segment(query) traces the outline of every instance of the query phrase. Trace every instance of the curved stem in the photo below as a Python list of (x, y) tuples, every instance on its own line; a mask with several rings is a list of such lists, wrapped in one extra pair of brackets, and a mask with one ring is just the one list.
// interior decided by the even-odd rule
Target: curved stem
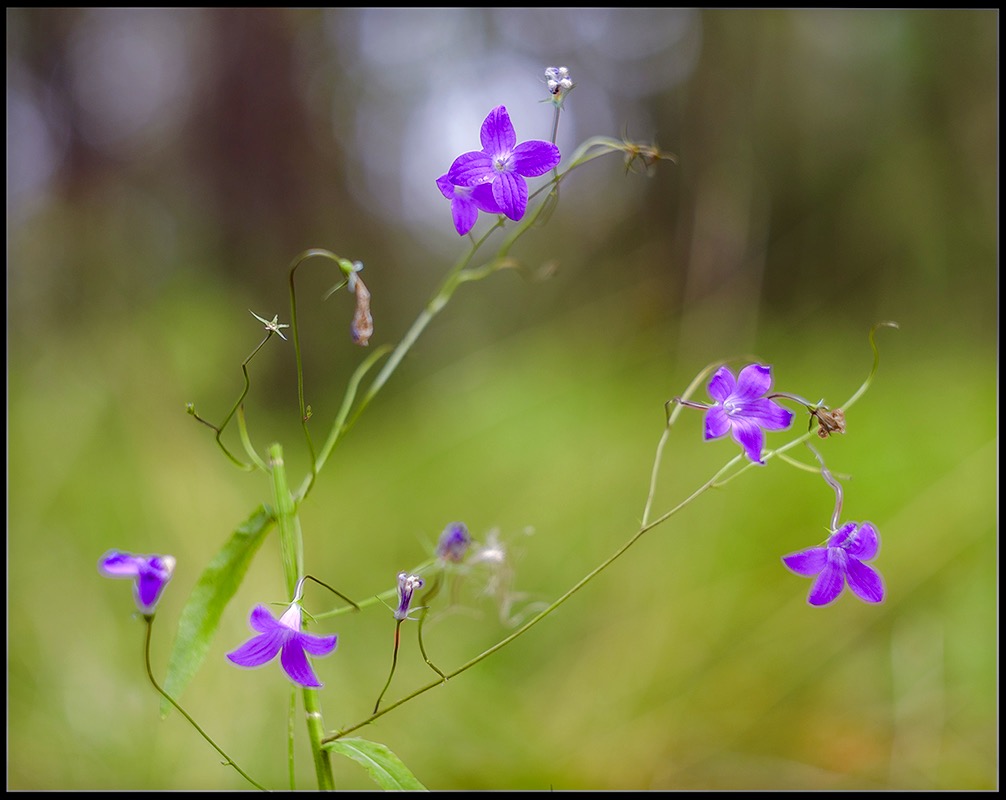
[(402, 619), (397, 619), (394, 635), (393, 658), (390, 673), (384, 686), (375, 703), (374, 714), (376, 714), (384, 695), (389, 687), (396, 669), (400, 642), (400, 632)]
[(296, 271), (302, 263), (313, 257), (321, 257), (329, 259), (339, 265), (339, 257), (327, 250), (314, 248), (305, 251), (296, 257), (291, 263), (289, 271), (289, 288), (291, 311), (291, 329), (295, 352), (296, 371), (300, 419), (309, 453), (312, 470), (311, 479), (312, 484), (316, 476), (314, 447), (308, 428), (308, 415), (305, 401), (302, 358), (297, 317), (297, 310), (295, 280)]
[(613, 554), (580, 580), (573, 587), (511, 634), (477, 656), (456, 669), (443, 675), (443, 679), (425, 685), (380, 711), (376, 711), (367, 718), (322, 740), (322, 744), (339, 739), (356, 730), (367, 725), (408, 701), (438, 686), (442, 685), (443, 681), (457, 676), (484, 660), (525, 633), (557, 609), (601, 572), (612, 564), (634, 545), (643, 535), (672, 516), (713, 486), (716, 478), (722, 470), (679, 504), (650, 523), (640, 527), (636, 533)]
[(245, 773), (214, 741), (195, 721), (158, 683), (153, 674), (150, 659), (150, 645), (154, 615), (143, 615), (146, 626), (144, 649), (144, 661), (148, 679), (159, 694), (169, 702), (218, 753), (224, 760), (224, 765), (233, 767), (245, 780), (258, 789), (264, 791), (269, 791)]
[(250, 362), (272, 336), (274, 331), (270, 331), (258, 345), (245, 359), (241, 364), (241, 368), (244, 379), (244, 387), (238, 398), (221, 424), (217, 426), (204, 419), (197, 414), (193, 405), (189, 404), (187, 408), (189, 414), (193, 416), (196, 420), (214, 430), (216, 434), (215, 438), (218, 445), (224, 453), (235, 465), (244, 470), (249, 471), (253, 469), (255, 465), (244, 463), (230, 452), (221, 440), (222, 433), (243, 402), (250, 389), (250, 378), (247, 367)]
[(441, 571), (436, 574), (430, 587), (419, 601), (423, 605), (419, 614), (417, 628), (417, 634), (420, 651), (426, 663), (440, 676), (443, 681), (447, 680), (446, 675), (431, 661), (426, 652), (422, 633), (423, 625), (429, 611), (429, 604), (438, 594), (442, 584), (444, 573)]

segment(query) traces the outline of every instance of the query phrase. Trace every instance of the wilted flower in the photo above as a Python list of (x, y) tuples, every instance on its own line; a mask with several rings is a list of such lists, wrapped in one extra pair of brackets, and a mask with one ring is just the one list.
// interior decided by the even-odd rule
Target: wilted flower
[(474, 227), (479, 211), (495, 214), (504, 213), (493, 196), (491, 184), (480, 184), (474, 187), (458, 186), (454, 185), (446, 174), (437, 179), (436, 183), (444, 197), (451, 200), (451, 208), (454, 225), (459, 235), (464, 236)]
[(249, 621), (251, 628), (260, 633), (227, 655), (227, 659), (239, 666), (249, 668), (258, 667), (270, 661), (279, 653), (281, 666), (292, 682), (308, 688), (319, 688), (323, 685), (318, 679), (306, 655), (318, 657), (330, 654), (337, 646), (337, 635), (316, 635), (302, 631), (302, 612), (299, 604), (294, 601), (277, 621), (266, 606), (259, 604), (252, 610)]
[(884, 595), (883, 579), (874, 569), (863, 562), (873, 559), (879, 551), (879, 534), (872, 523), (865, 522), (860, 526), (850, 521), (833, 533), (824, 546), (813, 547), (784, 556), (782, 560), (785, 566), (796, 574), (806, 577), (817, 576), (811, 588), (807, 603), (817, 606), (827, 605), (838, 598), (847, 582), (851, 591), (863, 601), (871, 603), (882, 602)]
[(506, 216), (515, 221), (522, 219), (527, 206), (528, 192), (525, 178), (540, 176), (557, 165), (561, 158), (558, 146), (545, 141), (531, 140), (518, 144), (515, 131), (505, 107), (501, 105), (493, 109), (483, 122), (480, 137), (483, 150), (467, 152), (456, 158), (447, 174), (447, 180), (456, 187), (473, 187), (490, 183), (495, 201)]
[(265, 330), (270, 333), (275, 333), (285, 340), (286, 340), (286, 336), (282, 333), (282, 328), (290, 328), (289, 324), (278, 323), (278, 315), (275, 315), (272, 320), (268, 320), (258, 315), (254, 312), (249, 310), (254, 317), (264, 324)]
[(467, 528), (463, 522), (455, 522), (448, 525), (441, 534), (436, 549), (436, 555), (440, 559), (454, 563), (460, 563), (464, 558), (471, 544), (472, 540)]
[(354, 291), (356, 299), (356, 306), (351, 326), (351, 332), (354, 342), (362, 346), (367, 346), (374, 330), (374, 326), (370, 308), (371, 295), (362, 280), (355, 273), (350, 276), (349, 283), (350, 288)]
[(141, 613), (148, 616), (153, 614), (161, 594), (172, 576), (176, 561), (171, 555), (136, 555), (123, 551), (111, 550), (102, 556), (98, 563), (98, 569), (104, 576), (114, 578), (128, 578), (134, 580), (134, 596), (137, 606)]
[(693, 404), (707, 409), (705, 420), (705, 440), (717, 439), (730, 431), (735, 441), (739, 443), (751, 461), (760, 464), (764, 463), (761, 456), (764, 443), (764, 430), (783, 430), (793, 422), (794, 413), (764, 396), (772, 387), (771, 366), (751, 364), (742, 369), (736, 379), (728, 367), (723, 366), (713, 376), (708, 387), (709, 394), (717, 402), (713, 405)]

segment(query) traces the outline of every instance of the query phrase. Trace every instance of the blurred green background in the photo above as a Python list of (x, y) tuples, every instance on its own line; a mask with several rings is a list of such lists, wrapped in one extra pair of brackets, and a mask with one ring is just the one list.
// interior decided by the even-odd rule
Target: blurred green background
[[(557, 140), (566, 154), (592, 134), (655, 142), (679, 158), (645, 177), (612, 155), (573, 173), (547, 226), (523, 238), (512, 254), (529, 267), (555, 266), (552, 280), (531, 284), (510, 270), (459, 290), (341, 446), (302, 510), (308, 570), (355, 598), (391, 588), (396, 573), (422, 561), (445, 524), (462, 519), (481, 542), (496, 528), (516, 559), (515, 589), (530, 603), (555, 599), (637, 530), (667, 402), (712, 360), (753, 352), (774, 365), (776, 388), (837, 404), (856, 390), (872, 364), (867, 332), (878, 319), (901, 323), (878, 334), (882, 362), (873, 387), (848, 415), (848, 434), (818, 444), (834, 473), (846, 475), (844, 518), (878, 525), (887, 601), (871, 608), (847, 594), (825, 609), (805, 605), (809, 582), (785, 571), (778, 557), (823, 538), (834, 496), (820, 479), (775, 461), (706, 496), (654, 531), (546, 621), (481, 665), (389, 714), (360, 734), (388, 745), (433, 789), (990, 789), (998, 787), (998, 11), (937, 11), (548, 9), (153, 10), (7, 9), (8, 297), (8, 789), (243, 789), (243, 783), (176, 713), (162, 721), (142, 664), (142, 637), (127, 583), (100, 579), (95, 562), (107, 548), (173, 554), (179, 563), (154, 625), (154, 671), (163, 674), (179, 613), (202, 568), (270, 489), (266, 476), (235, 471), (184, 407), (220, 421), (241, 389), (240, 364), (262, 335), (248, 311), (288, 319), (287, 265), (314, 246), (365, 262), (379, 346), (399, 339), (462, 249), (434, 181), (459, 153), (478, 147), (478, 125), (492, 106), (506, 104), (521, 140), (550, 136), (543, 68), (563, 63), (575, 78)], [(247, 638), (251, 605), (284, 599), (276, 536), (269, 537), (224, 619), (206, 663), (181, 700), (230, 755), (270, 788), (286, 786), (285, 731), (290, 689), (277, 665), (238, 672), (222, 656)], [(320, 441), (364, 352), (349, 342), (350, 301), (341, 293), (321, 302), (335, 275), (319, 261), (299, 271), (307, 395)], [(365, 718), (388, 674), (393, 621), (382, 607), (326, 625), (341, 635), (337, 654), (318, 662), (326, 724), (332, 730)], [(257, 447), (283, 442), (293, 483), (305, 473), (291, 345), (275, 340), (254, 360), (247, 418)], [(700, 413), (684, 413), (666, 448), (655, 511), (684, 498), (737, 450), (731, 442), (703, 443)], [(464, 609), (425, 628), (432, 658), (451, 670), (508, 634), (491, 603), (469, 590)], [(409, 623), (390, 700), (430, 680)], [(333, 759), (340, 788), (374, 787), (355, 763)], [(315, 785), (298, 714), (298, 783)], [(332, 603), (319, 588), (308, 592), (309, 611)]]

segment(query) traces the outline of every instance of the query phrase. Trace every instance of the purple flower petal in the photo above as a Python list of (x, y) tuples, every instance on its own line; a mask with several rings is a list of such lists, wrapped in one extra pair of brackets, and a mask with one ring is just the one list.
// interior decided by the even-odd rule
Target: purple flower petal
[(296, 602), (291, 604), (278, 620), (274, 618), (268, 608), (260, 604), (253, 609), (249, 621), (252, 628), (262, 632), (228, 654), (227, 658), (240, 667), (258, 667), (270, 661), (279, 653), (281, 666), (291, 680), (305, 687), (314, 688), (321, 686), (306, 655), (321, 656), (329, 654), (336, 648), (337, 635), (315, 635), (301, 631), (301, 609)]
[(871, 567), (851, 557), (846, 570), (846, 576), (849, 587), (853, 593), (863, 601), (871, 603), (878, 603), (882, 601), (884, 596), (884, 588), (881, 576)]
[(493, 167), (492, 158), (484, 152), (470, 151), (457, 157), (448, 171), (447, 176), (450, 182), (456, 186), (473, 186), (494, 181), (497, 174)]
[(493, 195), (492, 184), (484, 183), (471, 187), (471, 200), (480, 211), (495, 214), (501, 214), (503, 212)]
[(537, 177), (547, 172), (556, 166), (560, 160), (560, 152), (557, 146), (549, 142), (537, 140), (529, 140), (518, 145), (513, 151), (513, 168), (519, 174), (526, 177)]
[(827, 547), (812, 547), (783, 557), (782, 560), (785, 566), (796, 574), (806, 577), (811, 577), (820, 573), (827, 566)]
[(525, 179), (521, 176), (511, 172), (499, 173), (497, 180), (492, 183), (493, 197), (501, 209), (509, 218), (515, 221), (519, 221), (525, 213), (528, 197), (528, 191)]
[(710, 408), (706, 411), (704, 423), (705, 427), (704, 437), (706, 441), (713, 439), (718, 438), (726, 434), (730, 429), (731, 425), (729, 417), (722, 407), (717, 405)]
[(483, 150), (464, 153), (455, 159), (445, 177), (454, 186), (452, 195), (443, 185), (442, 179), (437, 180), (444, 196), (452, 198), (452, 212), (456, 230), (462, 235), (468, 232), (474, 224), (472, 209), (456, 205), (460, 187), (479, 187), (491, 184), (491, 194), (484, 192), (472, 193), (469, 198), (477, 210), (489, 213), (501, 213), (515, 221), (522, 219), (526, 211), (528, 199), (528, 189), (524, 176), (533, 177), (543, 174), (558, 164), (562, 156), (557, 146), (548, 142), (531, 140), (518, 145), (515, 131), (505, 106), (496, 106), (486, 117), (479, 132)]
[(99, 559), (98, 568), (107, 577), (134, 577), (138, 575), (140, 559), (129, 553), (111, 550)]
[(319, 688), (323, 685), (317, 677), (301, 646), (299, 641), (294, 640), (289, 642), (282, 648), (280, 662), (283, 669), (291, 680), (307, 688)]
[(841, 526), (833, 533), (829, 537), (827, 543), (827, 548), (847, 547), (850, 541), (855, 535), (856, 523), (852, 522), (848, 522)]
[(459, 236), (464, 236), (473, 228), (477, 220), (478, 214), (478, 210), (474, 203), (469, 200), (459, 197), (452, 199), (451, 207), (452, 215), (452, 220)]
[(736, 387), (736, 383), (732, 373), (728, 367), (724, 366), (719, 368), (710, 381), (708, 389), (711, 398), (720, 403), (724, 402), (733, 394)]
[(136, 590), (136, 599), (141, 608), (147, 611), (152, 611), (156, 605), (160, 595), (170, 578), (171, 571), (160, 558), (153, 558), (148, 564), (141, 567), (135, 586)]
[(249, 623), (253, 630), (263, 633), (271, 633), (277, 631), (289, 630), (279, 622), (272, 614), (266, 606), (259, 604), (252, 611), (249, 619)]
[(764, 465), (761, 455), (764, 444), (764, 434), (761, 428), (755, 423), (741, 416), (731, 418), (732, 436), (737, 443), (741, 445), (749, 459), (753, 462)]
[(756, 421), (761, 428), (769, 430), (780, 430), (790, 427), (795, 416), (794, 412), (766, 398), (760, 398), (744, 403), (742, 412), (743, 416)]
[(287, 637), (280, 632), (262, 634), (251, 639), (233, 651), (226, 654), (227, 658), (238, 666), (249, 668), (258, 667), (272, 660), (281, 650)]
[(485, 152), (493, 155), (507, 153), (513, 150), (516, 143), (516, 133), (505, 107), (501, 105), (493, 109), (485, 119), (481, 128), (480, 139)]
[(99, 571), (106, 577), (133, 579), (133, 592), (135, 602), (140, 612), (145, 615), (152, 615), (162, 593), (172, 576), (176, 560), (171, 556), (147, 555), (137, 555), (121, 551), (113, 550), (107, 552), (98, 562)]
[(705, 434), (706, 441), (723, 435), (728, 428), (732, 429), (733, 439), (740, 444), (748, 458), (754, 463), (763, 464), (764, 430), (781, 430), (791, 425), (795, 414), (762, 395), (771, 388), (771, 368), (765, 365), (751, 364), (743, 368), (736, 380), (728, 367), (722, 365), (709, 381), (708, 390), (715, 403), (707, 410)]
[(334, 651), (337, 645), (338, 636), (334, 634), (328, 635), (318, 635), (302, 632), (299, 636), (299, 640), (305, 652), (313, 656), (318, 657), (325, 656)]
[(872, 523), (864, 522), (856, 533), (849, 537), (847, 542), (843, 546), (852, 557), (862, 561), (867, 561), (873, 559), (879, 551), (879, 535)]
[(830, 553), (828, 563), (815, 580), (808, 596), (808, 603), (815, 606), (827, 605), (837, 599), (843, 588), (845, 580), (841, 563), (837, 563), (831, 560)]
[(811, 548), (782, 557), (783, 563), (794, 572), (807, 577), (820, 572), (810, 591), (808, 602), (813, 605), (826, 605), (837, 598), (846, 584), (857, 597), (865, 602), (878, 603), (884, 599), (883, 580), (877, 571), (862, 561), (877, 554), (879, 547), (879, 535), (872, 523), (864, 523), (860, 526), (853, 522), (844, 524), (830, 536), (825, 547)]
[(436, 184), (444, 197), (448, 199), (453, 199), (455, 196), (455, 190), (454, 185), (450, 180), (447, 174), (445, 174), (436, 179)]
[(757, 364), (750, 364), (742, 369), (738, 375), (736, 388), (734, 395), (736, 399), (753, 399), (758, 398), (768, 392), (772, 385), (771, 367)]

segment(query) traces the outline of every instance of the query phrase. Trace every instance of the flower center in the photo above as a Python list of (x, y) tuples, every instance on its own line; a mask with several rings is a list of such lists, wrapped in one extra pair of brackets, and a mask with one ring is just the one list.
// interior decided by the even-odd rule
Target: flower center
[(512, 153), (507, 153), (496, 156), (493, 162), (493, 167), (497, 172), (502, 173), (508, 172), (512, 170)]

